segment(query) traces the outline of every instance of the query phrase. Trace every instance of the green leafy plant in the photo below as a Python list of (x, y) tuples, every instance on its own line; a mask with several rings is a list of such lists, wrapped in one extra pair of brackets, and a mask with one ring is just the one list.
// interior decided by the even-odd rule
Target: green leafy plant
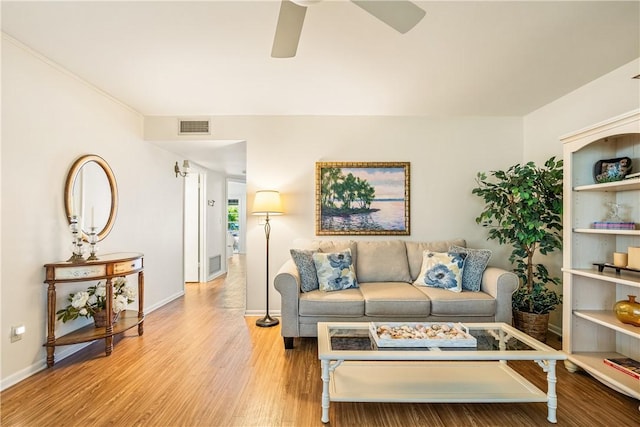
[(532, 261), (537, 252), (544, 256), (562, 248), (562, 203), (563, 161), (550, 157), (541, 168), (532, 161), (523, 165), (517, 164), (504, 171), (492, 171), (488, 174), (480, 172), (476, 176), (477, 187), (473, 189), (472, 193), (482, 198), (486, 204), (480, 215), (476, 218), (476, 222), (489, 229), (489, 239), (497, 240), (501, 244), (510, 244), (513, 248), (509, 260), (514, 267), (513, 271), (520, 277), (520, 286), (513, 295), (512, 304), (514, 310), (545, 315), (562, 302), (560, 295), (546, 285), (560, 285), (560, 278), (551, 277), (545, 265)]
[[(98, 282), (95, 286), (90, 286), (87, 290), (69, 294), (67, 300), (70, 304), (64, 308), (56, 312), (58, 321), (62, 319), (63, 323), (81, 317), (93, 317), (96, 312), (106, 309), (106, 284), (102, 282)], [(112, 311), (118, 313), (126, 309), (127, 305), (133, 302), (135, 297), (135, 290), (127, 285), (127, 280), (123, 277), (118, 277), (113, 280), (113, 288)]]

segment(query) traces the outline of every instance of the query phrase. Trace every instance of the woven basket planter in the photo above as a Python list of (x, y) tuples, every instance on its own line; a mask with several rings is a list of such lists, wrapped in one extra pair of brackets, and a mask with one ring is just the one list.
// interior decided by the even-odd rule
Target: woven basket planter
[(515, 327), (541, 342), (545, 343), (548, 329), (549, 318), (549, 314), (537, 314), (518, 311), (514, 310), (513, 313), (513, 322)]
[[(102, 311), (98, 311), (93, 314), (94, 323), (96, 328), (105, 328), (107, 323), (106, 310), (100, 310)], [(116, 323), (119, 317), (119, 313), (112, 313), (112, 325)]]

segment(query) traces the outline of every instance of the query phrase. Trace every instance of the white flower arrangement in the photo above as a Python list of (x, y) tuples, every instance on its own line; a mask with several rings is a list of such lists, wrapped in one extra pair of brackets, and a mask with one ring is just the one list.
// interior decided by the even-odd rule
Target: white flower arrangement
[[(71, 303), (63, 309), (57, 311), (57, 319), (66, 322), (81, 317), (93, 317), (94, 313), (104, 310), (106, 307), (106, 283), (99, 282), (95, 285), (90, 287), (85, 291), (71, 293), (67, 299)], [(135, 290), (131, 287), (127, 285), (127, 281), (125, 277), (118, 277), (113, 280), (113, 292), (112, 309), (113, 313), (118, 313), (126, 309), (127, 305), (133, 302), (135, 297)]]

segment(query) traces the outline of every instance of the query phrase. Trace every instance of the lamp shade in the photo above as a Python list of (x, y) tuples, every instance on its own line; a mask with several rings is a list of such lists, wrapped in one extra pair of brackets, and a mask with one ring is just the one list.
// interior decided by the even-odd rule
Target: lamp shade
[(261, 190), (256, 192), (252, 212), (255, 215), (279, 215), (283, 214), (282, 206), (279, 192), (272, 190)]

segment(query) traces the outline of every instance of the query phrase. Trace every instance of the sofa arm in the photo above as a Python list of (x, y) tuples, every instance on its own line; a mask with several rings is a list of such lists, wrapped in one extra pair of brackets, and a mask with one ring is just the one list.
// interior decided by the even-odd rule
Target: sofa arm
[(299, 298), (301, 290), (300, 285), (300, 277), (296, 266), (292, 259), (288, 259), (280, 268), (274, 280), (274, 285), (276, 289), (281, 295), (281, 335), (286, 338), (298, 337), (300, 334), (298, 317), (299, 311)]
[(481, 286), (482, 291), (494, 297), (496, 301), (496, 308), (495, 321), (506, 323), (512, 325), (512, 295), (518, 287), (519, 281), (518, 277), (515, 273), (496, 267), (487, 267), (483, 275)]

